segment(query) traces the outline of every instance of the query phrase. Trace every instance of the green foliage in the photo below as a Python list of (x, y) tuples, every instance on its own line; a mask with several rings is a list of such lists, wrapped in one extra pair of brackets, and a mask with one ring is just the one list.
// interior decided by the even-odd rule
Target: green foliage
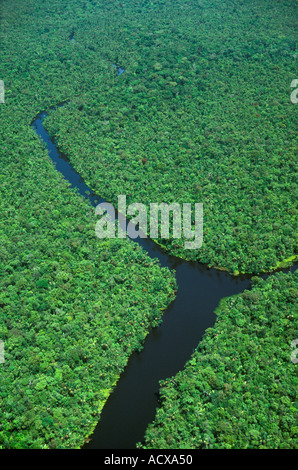
[[(95, 235), (95, 226), (97, 219), (91, 206), (68, 187), (68, 183), (57, 173), (49, 161), (38, 140), (34, 139), (29, 127), (24, 129), (20, 126), (17, 136), (9, 135), (10, 120), (7, 124), (8, 135), (3, 131), (3, 141), (9, 156), (1, 163), (1, 224), (0, 337), (5, 346), (5, 363), (0, 366), (0, 448), (78, 447), (84, 443), (84, 436), (90, 433), (97, 423), (101, 409), (132, 352), (140, 348), (149, 328), (160, 321), (162, 312), (173, 298), (176, 286), (173, 274), (153, 260), (137, 245), (127, 240), (99, 240)], [(16, 140), (21, 136), (26, 147), (23, 152)], [(29, 148), (31, 160), (35, 162), (33, 170), (28, 162)]]
[(81, 93), (74, 96), (69, 106), (52, 114), (45, 125), (57, 137), (58, 144), (91, 187), (116, 205), (118, 194), (126, 194), (128, 203), (141, 202), (149, 206), (150, 202), (202, 202), (204, 206), (204, 242), (200, 250), (185, 250), (183, 240), (157, 240), (171, 253), (186, 259), (197, 260), (236, 274), (240, 272), (258, 273), (292, 263), (297, 257), (297, 176), (296, 137), (297, 107), (290, 102), (290, 81), (296, 77), (295, 46), (295, 1), (287, 1), (287, 8), (281, 3), (271, 8), (268, 1), (257, 2), (245, 1), (235, 7), (234, 2), (180, 2), (154, 2), (154, 7), (131, 1), (125, 3), (125, 15), (110, 6), (106, 29), (109, 48), (100, 47), (101, 30), (96, 33), (92, 25), (99, 21), (95, 16), (86, 32), (78, 27), (74, 53), (82, 58), (82, 73), (89, 58), (81, 50), (90, 41), (99, 57), (106, 51), (108, 71), (110, 61), (124, 64), (125, 72), (116, 81), (104, 74), (98, 58), (91, 67), (96, 83), (87, 88), (83, 82)]
[(207, 330), (202, 341), (183, 371), (161, 383), (161, 406), (158, 410), (154, 422), (148, 426), (145, 438), (145, 447), (166, 449), (207, 448), (243, 448), (297, 448), (298, 443), (297, 414), (297, 392), (298, 388), (297, 365), (291, 361), (291, 340), (298, 338), (297, 315), (297, 292), (298, 278), (297, 270), (295, 274), (277, 274), (270, 277), (265, 281), (259, 278), (254, 279), (252, 290), (236, 296), (224, 299), (217, 308), (217, 319), (214, 327)]
[[(69, 187), (69, 183), (56, 171), (45, 149), (30, 127), (30, 123), (37, 113), (71, 95), (73, 81), (79, 88), (80, 62), (71, 74), (69, 57), (73, 53), (64, 28), (70, 27), (73, 15), (86, 2), (72, 2), (58, 1), (42, 3), (28, 2), (1, 2), (1, 43), (3, 54), (1, 61), (1, 78), (5, 79), (6, 103), (0, 105), (1, 122), (0, 227), (0, 336), (5, 348), (5, 361), (0, 367), (0, 448), (79, 448), (98, 422), (102, 408), (132, 352), (141, 348), (149, 329), (160, 322), (163, 311), (172, 300), (176, 289), (174, 274), (163, 268), (135, 244), (127, 240), (99, 240), (95, 235), (96, 216), (88, 202)], [(85, 79), (92, 80), (85, 69)]]
[[(28, 123), (38, 112), (68, 98), (71, 105), (53, 112), (46, 125), (60, 146), (86, 181), (96, 192), (116, 205), (118, 194), (126, 194), (128, 203), (141, 202), (149, 206), (149, 202), (202, 202), (204, 206), (204, 242), (200, 250), (184, 250), (184, 240), (158, 240), (167, 250), (182, 258), (196, 260), (235, 273), (244, 272), (257, 273), (293, 263), (297, 256), (296, 132), (297, 108), (290, 100), (290, 83), (296, 76), (295, 0), (291, 0), (271, 6), (269, 0), (235, 2), (218, 0), (207, 1), (144, 2), (129, 0), (122, 6), (114, 2), (76, 0), (39, 3), (30, 0), (18, 6), (18, 13), (27, 21), (17, 22), (14, 2), (3, 3), (2, 40), (4, 55), (1, 62), (6, 90), (6, 105), (20, 122)], [(124, 66), (125, 72), (118, 78), (112, 63)]]
[[(56, 172), (45, 150), (29, 125), (37, 113), (67, 99), (70, 104), (53, 112), (47, 120), (47, 127), (89, 185), (99, 194), (115, 204), (118, 194), (126, 194), (129, 202), (204, 202), (204, 245), (198, 252), (183, 250), (183, 240), (160, 241), (171, 253), (234, 272), (258, 272), (294, 262), (296, 253), (295, 136), (298, 109), (289, 100), (291, 79), (296, 78), (295, 55), (295, 1), (289, 0), (272, 5), (269, 0), (236, 2), (213, 0), (167, 2), (128, 0), (122, 4), (104, 0), (45, 0), (41, 2), (12, 0), (1, 4), (1, 77), (5, 82), (5, 104), (0, 104), (1, 178), (1, 227), (0, 339), (5, 342), (5, 363), (0, 365), (0, 446), (8, 448), (79, 447), (98, 421), (100, 411), (132, 351), (140, 348), (149, 328), (160, 321), (162, 311), (173, 297), (175, 286), (173, 276), (128, 241), (100, 242), (94, 235), (95, 217), (89, 206)], [(293, 395), (291, 384), (276, 387), (280, 403), (273, 400), (272, 429), (262, 432), (264, 406), (255, 426), (249, 425), (248, 437), (241, 441), (247, 421), (239, 415), (239, 432), (224, 411), (215, 415), (211, 412), (220, 396), (204, 394), (207, 409), (197, 409), (197, 395), (191, 397), (192, 383), (186, 380), (181, 386), (181, 398), (186, 408), (198, 412), (186, 415), (199, 429), (199, 436), (185, 433), (183, 446), (215, 444), (223, 434), (226, 446), (244, 445), (293, 446), (292, 419), (288, 412)], [(204, 365), (204, 386), (208, 394), (223, 386), (214, 366), (219, 364), (219, 357)], [(268, 317), (265, 310), (262, 318), (252, 320), (252, 338), (266, 338), (267, 332), (261, 327)], [(247, 325), (245, 317), (233, 308), (234, 341)], [(267, 388), (249, 387), (248, 410)], [(274, 329), (278, 339), (292, 319), (282, 316), (282, 322), (271, 312), (277, 322)], [(254, 367), (244, 349), (238, 358), (235, 348), (235, 364)], [(240, 398), (241, 382), (229, 383), (229, 374), (225, 386)], [(263, 381), (268, 380), (275, 396), (274, 382), (268, 367)], [(117, 78), (113, 63), (125, 66), (125, 73)], [(277, 299), (276, 305), (283, 311), (291, 300)], [(257, 297), (241, 301), (263, 308)], [(229, 320), (221, 333), (228, 342)], [(234, 407), (233, 397), (227, 395), (228, 406)], [(184, 426), (185, 417), (172, 433)], [(168, 443), (179, 441), (167, 434)], [(268, 301), (274, 312), (274, 301)]]

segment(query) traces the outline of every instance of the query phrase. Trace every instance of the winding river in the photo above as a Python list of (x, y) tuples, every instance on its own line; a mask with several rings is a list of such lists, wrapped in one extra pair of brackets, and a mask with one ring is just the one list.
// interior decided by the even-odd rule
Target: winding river
[[(223, 297), (239, 293), (250, 287), (250, 276), (240, 276), (234, 277), (225, 272), (209, 268), (199, 263), (186, 261), (170, 256), (151, 240), (138, 238), (131, 241), (141, 245), (152, 258), (157, 258), (162, 266), (175, 269), (178, 291), (175, 299), (167, 309), (163, 316), (163, 321), (160, 326), (151, 330), (147, 336), (142, 350), (133, 354), (103, 409), (99, 423), (85, 448), (106, 449), (134, 449), (137, 443), (143, 440), (146, 428), (154, 418), (158, 404), (159, 380), (172, 376), (182, 369), (199, 343), (206, 329), (213, 326), (216, 318), (214, 311)], [(59, 153), (54, 139), (51, 139), (43, 125), (43, 121), (47, 115), (44, 111), (32, 122), (32, 126), (47, 147), (48, 153), (56, 168), (80, 194), (87, 198), (94, 207), (104, 200), (93, 192), (71, 165), (67, 158)]]

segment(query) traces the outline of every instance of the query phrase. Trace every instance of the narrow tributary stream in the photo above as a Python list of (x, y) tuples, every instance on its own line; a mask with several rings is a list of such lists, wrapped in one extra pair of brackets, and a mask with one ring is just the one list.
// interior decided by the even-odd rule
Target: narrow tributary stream
[[(223, 297), (243, 292), (250, 284), (249, 276), (240, 276), (234, 277), (225, 272), (211, 269), (199, 263), (184, 261), (168, 255), (157, 245), (152, 240), (139, 238), (132, 241), (140, 244), (152, 258), (158, 258), (161, 265), (176, 270), (178, 289), (176, 297), (163, 315), (163, 320), (160, 326), (151, 330), (144, 343), (142, 351), (133, 354), (103, 409), (99, 422), (89, 442), (83, 447), (102, 449), (134, 449), (137, 443), (143, 440), (146, 428), (154, 418), (158, 404), (159, 380), (171, 377), (182, 369), (199, 343), (206, 329), (213, 326), (216, 318), (214, 311)], [(32, 126), (47, 147), (48, 153), (56, 168), (80, 194), (87, 198), (94, 207), (104, 200), (95, 194), (85, 183), (81, 177), (73, 168), (66, 157), (60, 154), (53, 139), (49, 136), (43, 125), (47, 113), (43, 112), (33, 121)]]

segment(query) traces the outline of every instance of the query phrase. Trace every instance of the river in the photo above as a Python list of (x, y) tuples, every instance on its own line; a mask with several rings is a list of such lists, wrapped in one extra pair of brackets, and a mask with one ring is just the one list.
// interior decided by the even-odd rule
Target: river
[[(141, 245), (147, 252), (151, 258), (157, 258), (162, 266), (175, 270), (178, 290), (175, 300), (170, 304), (163, 316), (161, 325), (152, 329), (147, 336), (142, 350), (132, 354), (126, 367), (104, 407), (98, 424), (85, 448), (106, 449), (134, 449), (137, 443), (142, 441), (148, 424), (153, 421), (158, 403), (159, 380), (173, 376), (182, 369), (199, 343), (206, 329), (213, 326), (216, 318), (214, 311), (222, 298), (239, 293), (250, 287), (250, 276), (233, 276), (223, 271), (211, 269), (199, 263), (185, 261), (166, 254), (163, 249), (149, 239), (138, 238), (131, 241)], [(41, 112), (32, 123), (32, 127), (47, 146), (48, 153), (56, 168), (75, 189), (88, 200), (94, 207), (105, 200), (93, 192), (74, 169), (66, 157), (60, 154), (54, 139), (52, 140), (42, 124), (47, 115), (46, 112)]]

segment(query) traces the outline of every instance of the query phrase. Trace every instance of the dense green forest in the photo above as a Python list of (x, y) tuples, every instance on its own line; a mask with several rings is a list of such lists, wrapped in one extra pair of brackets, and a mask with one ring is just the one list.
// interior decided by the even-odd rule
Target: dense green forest
[(265, 282), (258, 277), (253, 278), (253, 289), (238, 295), (222, 300), (217, 310), (217, 319), (214, 327), (207, 330), (203, 339), (183, 371), (174, 377), (163, 381), (161, 389), (161, 406), (158, 410), (154, 423), (147, 428), (145, 448), (178, 449), (237, 449), (257, 448), (261, 449), (298, 448), (297, 410), (298, 390), (297, 364), (291, 361), (291, 340), (298, 337), (297, 318), (297, 295), (298, 275), (281, 273), (269, 277)]
[[(187, 202), (204, 204), (204, 242), (200, 251), (183, 249), (184, 239), (157, 240), (169, 253), (234, 273), (259, 273), (292, 264), (297, 256), (296, 132), (297, 108), (290, 100), (291, 82), (296, 76), (298, 54), (295, 39), (296, 1), (218, 0), (127, 0), (122, 3), (115, 0), (0, 0), (0, 78), (5, 82), (5, 104), (0, 104), (1, 179), (0, 255), (0, 339), (5, 343), (5, 363), (0, 365), (0, 448), (51, 448), (80, 447), (97, 422), (103, 406), (133, 350), (140, 349), (150, 327), (159, 323), (177, 288), (174, 274), (149, 258), (143, 250), (128, 240), (100, 241), (94, 234), (96, 219), (93, 209), (56, 171), (44, 147), (30, 126), (36, 114), (68, 99), (69, 104), (50, 113), (45, 124), (58, 145), (92, 189), (115, 205), (119, 194), (127, 194), (127, 202)], [(289, 361), (290, 341), (298, 336), (293, 329), (293, 294), (295, 275), (274, 275), (265, 282), (255, 278), (253, 291), (221, 303), (215, 328), (209, 331), (185, 370), (162, 386), (163, 405), (147, 434), (146, 447), (295, 447), (293, 408), (296, 365)], [(118, 78), (114, 63), (126, 70)]]
[[(22, 13), (33, 11), (38, 16), (35, 2), (1, 2), (2, 10), (1, 33), (6, 33), (1, 75), (5, 77), (6, 103), (0, 105), (1, 125), (0, 131), (1, 151), (1, 223), (0, 338), (5, 344), (5, 363), (0, 365), (0, 448), (33, 448), (80, 447), (98, 422), (100, 411), (132, 352), (139, 349), (149, 329), (160, 321), (162, 313), (173, 298), (176, 287), (174, 275), (167, 269), (162, 268), (139, 247), (128, 240), (98, 240), (94, 230), (97, 219), (91, 206), (71, 189), (68, 184), (55, 169), (41, 143), (29, 125), (37, 112), (67, 96), (68, 91), (64, 80), (59, 88), (52, 85), (48, 64), (37, 80), (39, 71), (32, 55), (37, 44), (48, 50), (47, 57), (40, 57), (40, 65), (54, 53), (43, 44), (33, 17), (28, 16), (31, 28), (23, 15), (21, 24), (14, 3), (19, 3)], [(27, 34), (37, 35), (32, 45)], [(62, 76), (58, 67), (55, 71), (57, 81)], [(44, 17), (38, 21), (44, 24)], [(23, 32), (24, 38), (18, 42)]]
[[(94, 0), (23, 2), (1, 2), (3, 12), (1, 26), (3, 57), (1, 63), (1, 74), (5, 76), (7, 112), (26, 115), (21, 124), (26, 125), (39, 111), (63, 100), (70, 99), (70, 105), (52, 114), (46, 126), (56, 138), (60, 148), (70, 159), (90, 187), (115, 205), (119, 194), (127, 194), (127, 203), (142, 202), (148, 206), (150, 202), (202, 202), (204, 206), (204, 244), (199, 250), (184, 250), (184, 239), (158, 240), (171, 253), (187, 259), (192, 259), (236, 273), (243, 272), (258, 273), (292, 263), (297, 255), (296, 207), (297, 189), (295, 182), (297, 166), (295, 133), (298, 108), (290, 102), (291, 83), (296, 77), (295, 1), (244, 1), (237, 3), (219, 0), (194, 2), (181, 0), (174, 2), (159, 0), (151, 2), (130, 0), (124, 4), (113, 1)], [(113, 64), (124, 67), (126, 71), (118, 78)]]
[[(74, 27), (74, 43), (70, 44), (72, 61), (93, 53), (94, 63), (89, 73), (97, 84), (86, 89), (67, 107), (52, 115), (46, 126), (57, 137), (59, 145), (92, 188), (116, 205), (118, 194), (126, 194), (128, 202), (143, 202), (149, 207), (149, 202), (204, 202), (204, 244), (199, 250), (184, 250), (184, 239), (158, 240), (173, 254), (188, 259), (197, 259), (204, 263), (226, 269), (233, 273), (242, 272), (258, 273), (279, 266), (286, 260), (292, 260), (297, 253), (296, 207), (297, 189), (295, 182), (297, 163), (295, 138), (298, 109), (290, 102), (291, 82), (296, 76), (295, 2), (245, 1), (236, 3), (223, 0), (199, 2), (149, 2), (127, 2), (122, 15), (111, 7), (104, 28), (108, 37), (101, 37), (98, 17)], [(125, 66), (125, 72), (112, 85), (99, 83), (97, 76), (98, 67), (109, 67), (114, 74), (110, 62)], [(70, 52), (65, 51), (62, 58), (67, 62)], [(108, 59), (103, 66), (97, 55)]]

